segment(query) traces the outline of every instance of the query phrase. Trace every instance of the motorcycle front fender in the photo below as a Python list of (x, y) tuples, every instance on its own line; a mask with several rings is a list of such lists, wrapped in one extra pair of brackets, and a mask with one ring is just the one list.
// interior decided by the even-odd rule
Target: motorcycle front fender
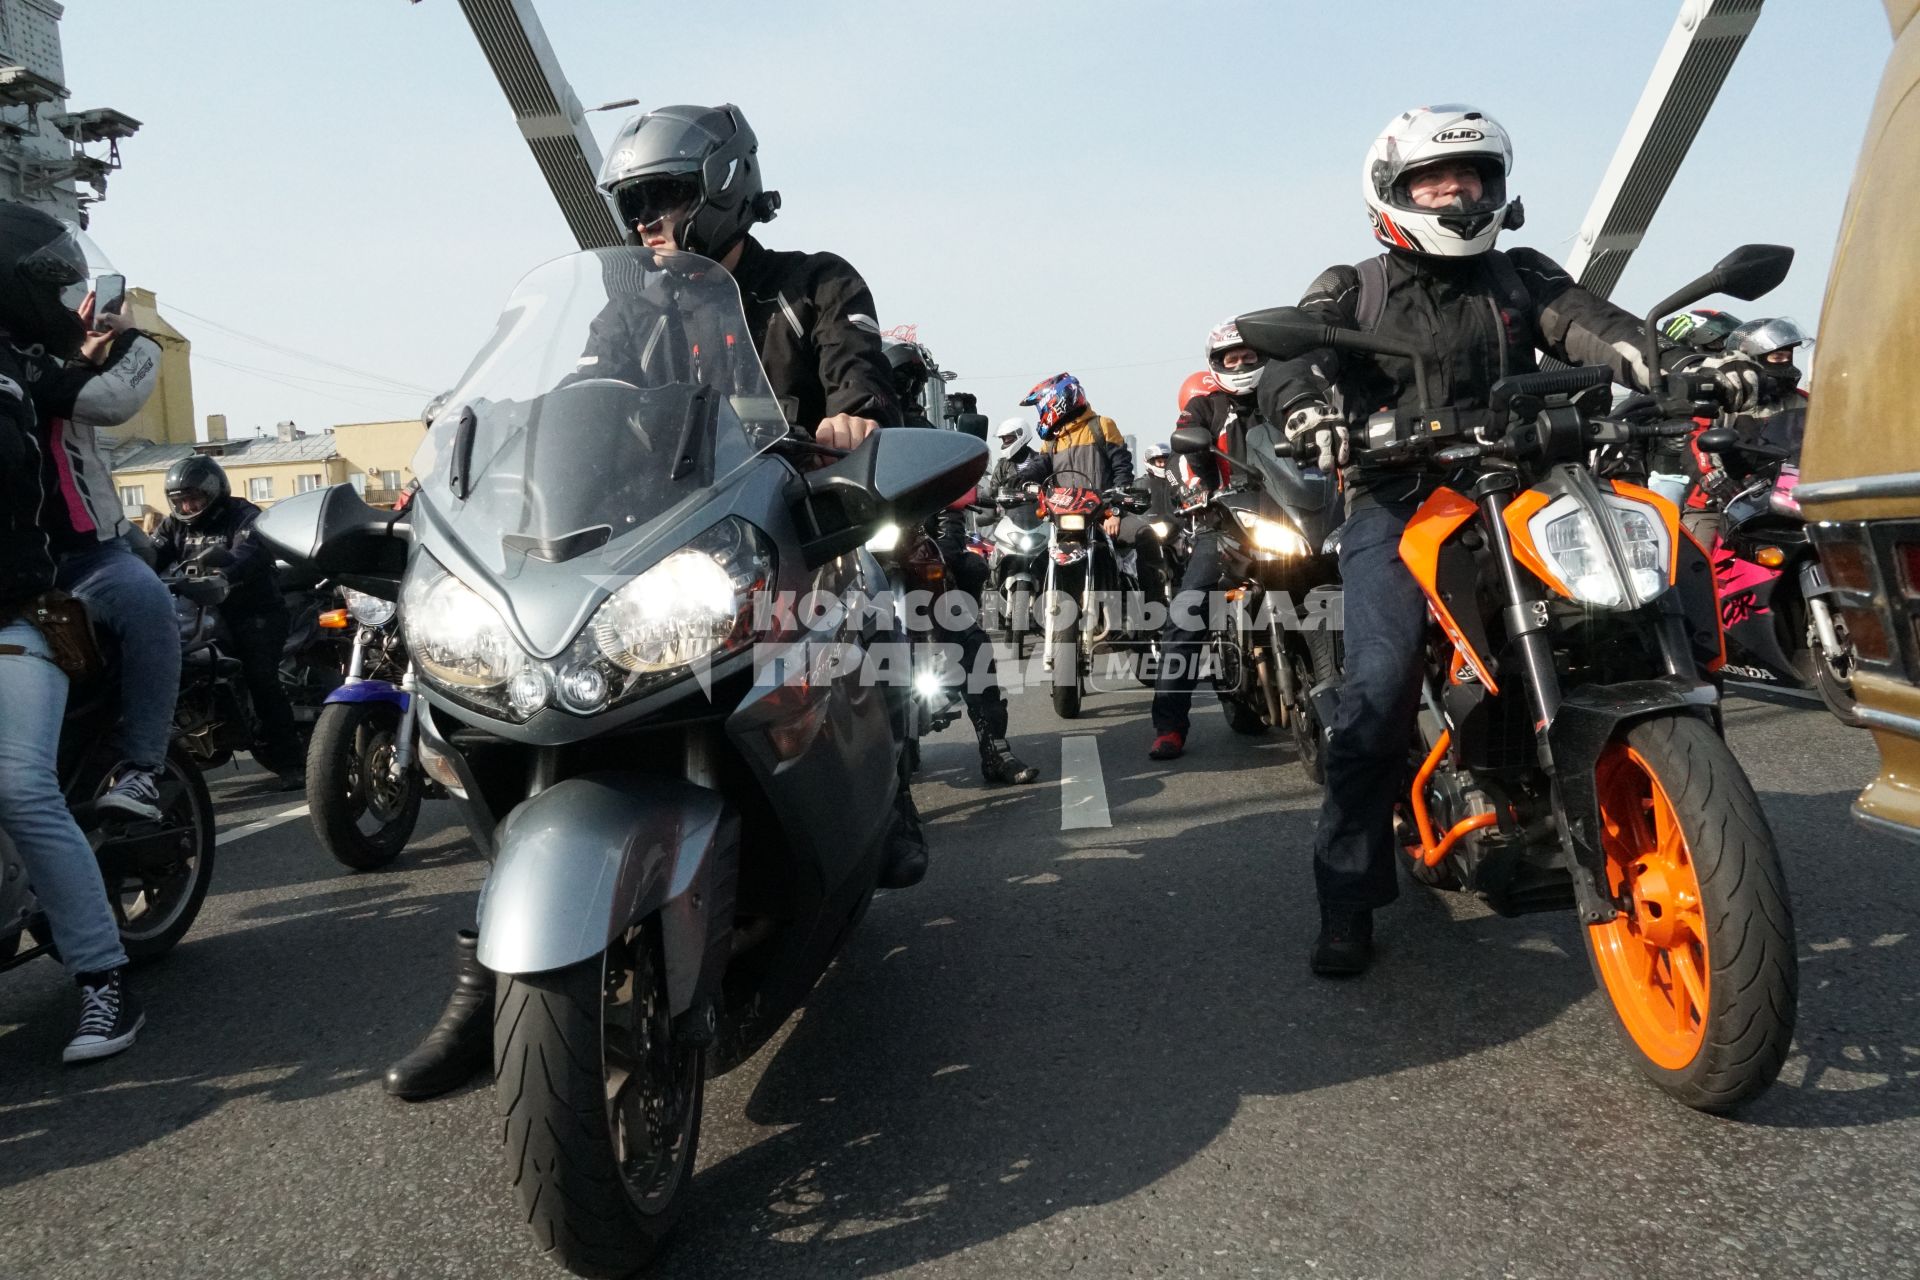
[(393, 684), (379, 680), (363, 679), (357, 682), (342, 685), (330, 692), (324, 700), (326, 704), (341, 703), (387, 702), (403, 712), (408, 705), (409, 695)]
[(716, 792), (673, 777), (604, 772), (565, 779), (516, 807), (500, 825), (495, 862), (480, 899), (478, 960), (492, 972), (515, 975), (552, 971), (588, 960), (650, 914), (659, 912), (669, 999), (674, 1015), (687, 1011), (699, 997), (715, 992), (730, 948), (737, 861), (738, 820)]
[(1694, 684), (1675, 676), (1568, 689), (1547, 731), (1558, 800), (1570, 854), (1577, 903), (1583, 923), (1599, 923), (1614, 917), (1601, 840), (1601, 820), (1595, 774), (1604, 750), (1622, 728), (1655, 716), (1680, 712), (1705, 718), (1719, 699), (1713, 685)]

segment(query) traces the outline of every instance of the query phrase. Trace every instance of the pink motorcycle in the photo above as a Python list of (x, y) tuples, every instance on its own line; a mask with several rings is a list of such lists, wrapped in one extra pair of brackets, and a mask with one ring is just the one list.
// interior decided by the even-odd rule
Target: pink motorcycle
[(1697, 436), (1697, 448), (1724, 458), (1732, 489), (1722, 508), (1722, 526), (1709, 551), (1716, 578), (1726, 642), (1725, 676), (1763, 686), (1815, 692), (1843, 724), (1860, 725), (1851, 685), (1853, 654), (1842, 620), (1830, 602), (1831, 589), (1809, 538), (1805, 519), (1794, 496), (1799, 470), (1784, 449), (1742, 440), (1732, 428), (1715, 427)]

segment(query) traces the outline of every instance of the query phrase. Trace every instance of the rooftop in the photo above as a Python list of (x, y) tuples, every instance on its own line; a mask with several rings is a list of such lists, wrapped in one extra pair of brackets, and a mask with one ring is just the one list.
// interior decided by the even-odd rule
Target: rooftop
[(218, 458), (226, 468), (308, 461), (324, 461), (338, 456), (337, 442), (330, 431), (285, 442), (269, 437), (247, 437), (226, 442), (202, 441), (195, 445), (155, 443), (143, 440), (128, 441), (115, 451), (113, 466), (115, 470), (152, 470), (163, 469), (196, 452), (204, 452)]

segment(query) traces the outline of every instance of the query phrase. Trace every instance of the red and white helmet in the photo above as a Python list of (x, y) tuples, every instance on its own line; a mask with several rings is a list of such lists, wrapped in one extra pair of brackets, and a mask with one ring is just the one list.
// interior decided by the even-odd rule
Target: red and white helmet
[(1194, 372), (1184, 381), (1178, 395), (1178, 409), (1183, 412), (1193, 399), (1221, 390), (1220, 386), (1211, 369)]
[[(1432, 256), (1467, 257), (1492, 249), (1501, 229), (1521, 225), (1521, 206), (1508, 198), (1507, 183), (1513, 160), (1510, 137), (1498, 122), (1472, 107), (1455, 104), (1410, 109), (1390, 122), (1368, 149), (1363, 170), (1363, 193), (1375, 237), (1391, 248)], [(1407, 189), (1410, 176), (1439, 163), (1466, 161), (1479, 172), (1483, 189), (1481, 199), (1446, 210), (1415, 205)]]
[(1266, 370), (1267, 360), (1262, 356), (1251, 366), (1245, 365), (1230, 371), (1221, 363), (1221, 356), (1229, 350), (1248, 347), (1233, 318), (1215, 326), (1209, 333), (1206, 346), (1206, 354), (1210, 370), (1220, 387), (1231, 395), (1243, 396), (1252, 394), (1259, 384)]

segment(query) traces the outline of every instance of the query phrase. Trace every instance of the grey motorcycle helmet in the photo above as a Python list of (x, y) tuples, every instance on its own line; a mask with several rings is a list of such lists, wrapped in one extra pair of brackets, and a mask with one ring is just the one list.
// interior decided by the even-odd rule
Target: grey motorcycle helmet
[(680, 249), (716, 259), (728, 252), (758, 222), (771, 221), (781, 205), (778, 191), (765, 191), (757, 153), (757, 139), (738, 106), (725, 104), (715, 107), (676, 104), (644, 113), (624, 125), (610, 147), (597, 185), (614, 200), (627, 241), (640, 244), (639, 228), (681, 210), (677, 240)]
[(1784, 394), (1796, 388), (1804, 373), (1796, 364), (1796, 356), (1807, 340), (1799, 326), (1785, 316), (1748, 321), (1732, 330), (1726, 340), (1726, 350), (1752, 359), (1760, 365), (1764, 375), (1778, 394)]

